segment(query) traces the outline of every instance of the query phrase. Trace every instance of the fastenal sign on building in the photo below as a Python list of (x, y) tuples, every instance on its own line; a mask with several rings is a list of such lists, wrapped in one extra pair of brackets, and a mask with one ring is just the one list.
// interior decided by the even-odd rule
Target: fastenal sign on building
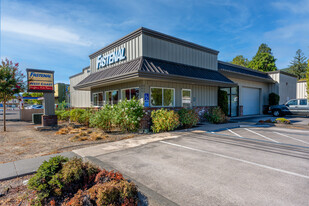
[(28, 91), (29, 92), (53, 92), (54, 90), (54, 73), (53, 71), (45, 70), (27, 69)]

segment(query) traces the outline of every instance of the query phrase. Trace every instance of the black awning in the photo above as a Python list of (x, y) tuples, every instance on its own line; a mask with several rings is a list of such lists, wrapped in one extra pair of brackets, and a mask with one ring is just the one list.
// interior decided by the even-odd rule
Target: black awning
[(163, 79), (168, 79), (178, 81), (183, 81), (200, 84), (201, 83), (218, 86), (235, 86), (236, 84), (232, 81), (217, 71), (203, 68), (186, 65), (155, 59), (144, 57), (142, 57), (131, 61), (121, 64), (93, 73), (88, 76), (74, 87), (76, 89), (82, 89), (87, 87), (98, 86), (101, 84), (109, 82), (114, 82), (118, 80), (123, 80), (134, 77), (140, 78)]

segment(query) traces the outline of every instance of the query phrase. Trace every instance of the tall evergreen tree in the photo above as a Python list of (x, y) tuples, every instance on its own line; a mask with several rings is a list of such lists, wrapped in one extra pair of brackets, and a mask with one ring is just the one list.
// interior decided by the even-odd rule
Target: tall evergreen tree
[(268, 45), (263, 43), (263, 44), (260, 45), (258, 50), (256, 54), (249, 63), (248, 67), (253, 69), (265, 72), (273, 71), (277, 70), (275, 63), (276, 60), (273, 55), (270, 47), (268, 47)]
[(297, 76), (298, 78), (299, 79), (306, 78), (307, 59), (307, 58), (304, 54), (301, 49), (299, 49), (296, 51), (296, 55), (295, 55), (293, 60), (290, 63), (290, 65), (287, 71)]
[(248, 67), (249, 62), (247, 58), (246, 58), (242, 55), (238, 55), (230, 62), (233, 64), (239, 65), (241, 66)]

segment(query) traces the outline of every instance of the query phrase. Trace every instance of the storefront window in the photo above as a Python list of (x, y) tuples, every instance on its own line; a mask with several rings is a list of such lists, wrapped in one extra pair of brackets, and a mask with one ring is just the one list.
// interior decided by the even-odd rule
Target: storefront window
[(182, 92), (182, 106), (185, 107), (191, 107), (191, 90), (189, 89), (183, 89)]
[(103, 106), (103, 92), (99, 93), (98, 94), (98, 106)]
[(122, 92), (122, 100), (126, 100), (124, 99), (130, 100), (134, 98), (137, 99), (139, 98), (139, 88), (130, 88), (128, 89), (123, 89)]
[(151, 105), (154, 106), (170, 107), (174, 106), (174, 99), (175, 91), (174, 89), (162, 88), (151, 88)]
[(93, 106), (103, 106), (103, 92), (99, 92), (101, 93), (94, 93), (93, 96)]
[(238, 115), (238, 87), (234, 87), (230, 88), (220, 88), (220, 90), (225, 91), (227, 92), (228, 98), (228, 115), (233, 117)]
[(97, 106), (98, 104), (98, 95), (99, 94), (95, 93), (93, 95), (93, 106)]
[(111, 105), (116, 104), (118, 103), (118, 90), (114, 90), (112, 91), (106, 91), (106, 104), (113, 104)]

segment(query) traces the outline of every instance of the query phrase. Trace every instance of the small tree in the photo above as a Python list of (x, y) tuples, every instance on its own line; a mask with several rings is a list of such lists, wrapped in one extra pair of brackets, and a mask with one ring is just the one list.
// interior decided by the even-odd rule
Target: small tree
[(231, 62), (233, 64), (240, 65), (238, 66), (248, 67), (249, 61), (249, 60), (242, 55), (239, 55), (234, 58), (233, 59)]
[(0, 99), (3, 103), (3, 113), (4, 131), (6, 131), (6, 104), (9, 100), (13, 98), (15, 94), (17, 94), (23, 91), (24, 89), (24, 85), (23, 78), (24, 76), (18, 68), (18, 63), (14, 64), (10, 61), (7, 58), (4, 62), (2, 59), (2, 63), (0, 66)]
[(274, 105), (278, 105), (280, 100), (280, 96), (278, 94), (274, 93), (270, 93), (269, 96), (269, 104), (270, 106)]

